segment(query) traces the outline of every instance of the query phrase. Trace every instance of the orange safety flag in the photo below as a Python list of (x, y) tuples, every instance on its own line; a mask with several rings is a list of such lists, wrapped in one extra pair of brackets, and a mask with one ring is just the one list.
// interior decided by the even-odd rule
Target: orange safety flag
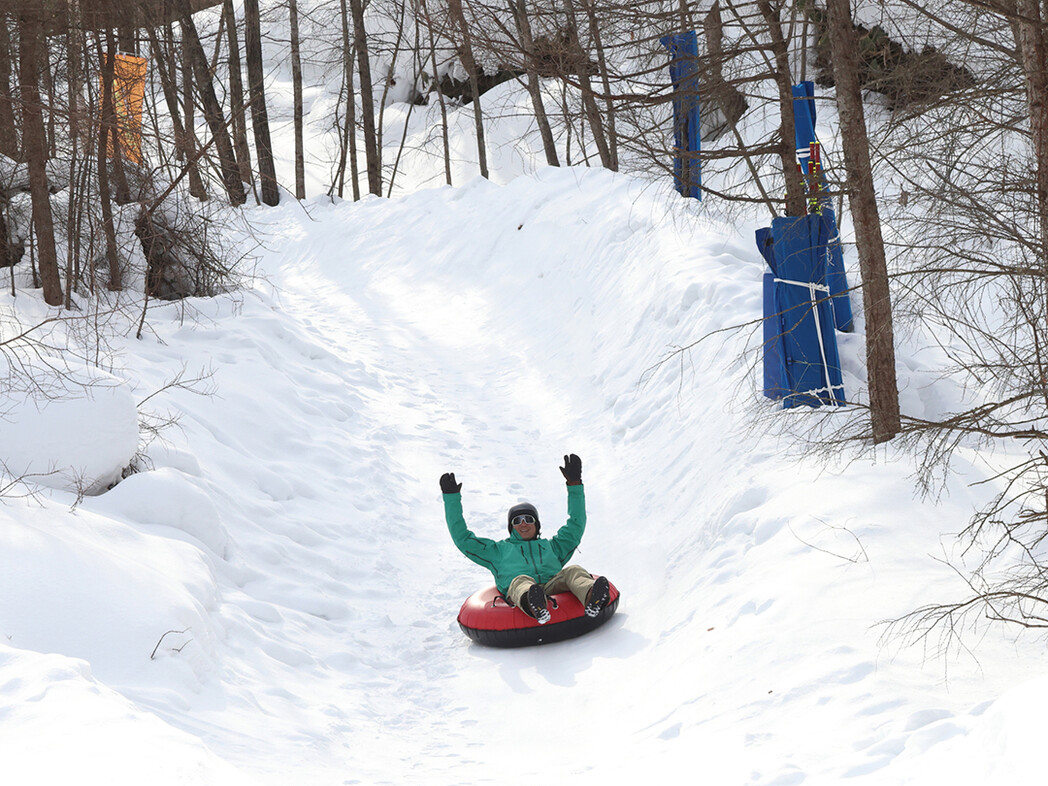
[[(141, 141), (142, 113), (146, 72), (148, 63), (147, 59), (117, 52), (114, 63), (114, 73), (113, 96), (117, 129), (121, 153), (124, 158), (138, 164), (142, 163)], [(107, 155), (113, 158), (112, 139), (107, 138)]]

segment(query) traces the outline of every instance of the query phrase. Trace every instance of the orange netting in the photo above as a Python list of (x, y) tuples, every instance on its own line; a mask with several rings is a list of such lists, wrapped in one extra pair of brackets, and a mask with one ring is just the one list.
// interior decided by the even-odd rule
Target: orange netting
[[(148, 61), (144, 58), (117, 52), (114, 63), (114, 73), (113, 96), (118, 137), (122, 156), (135, 163), (142, 163), (141, 141), (142, 111), (145, 83)], [(113, 158), (112, 141), (110, 137), (107, 141), (107, 154)]]

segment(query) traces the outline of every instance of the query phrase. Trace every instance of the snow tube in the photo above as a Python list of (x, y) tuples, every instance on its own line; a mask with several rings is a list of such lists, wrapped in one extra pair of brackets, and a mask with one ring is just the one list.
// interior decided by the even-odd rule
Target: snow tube
[(598, 616), (592, 618), (585, 616), (584, 607), (571, 592), (551, 594), (548, 608), (551, 614), (551, 620), (543, 626), (522, 611), (510, 605), (494, 586), (476, 592), (465, 601), (458, 616), (459, 627), (472, 640), (487, 646), (509, 648), (551, 643), (579, 636), (599, 627), (615, 613), (619, 599), (619, 590), (609, 582), (610, 597), (608, 603)]

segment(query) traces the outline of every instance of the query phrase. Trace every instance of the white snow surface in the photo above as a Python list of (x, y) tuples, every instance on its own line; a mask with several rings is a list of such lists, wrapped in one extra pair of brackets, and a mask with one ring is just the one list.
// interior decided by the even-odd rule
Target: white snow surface
[[(264, 282), (233, 298), (156, 307), (144, 339), (120, 342), (114, 372), (142, 399), (183, 370), (213, 369), (214, 396), (172, 387), (149, 401), (145, 410), (178, 414), (179, 424), (143, 447), (147, 469), (76, 505), (72, 490), (47, 490), (0, 503), (0, 763), (6, 783), (233, 784), (629, 782), (684, 772), (721, 784), (1033, 783), (1047, 682), (1029, 652), (1000, 634), (979, 642), (979, 658), (925, 659), (921, 649), (882, 644), (876, 623), (955, 590), (953, 575), (933, 559), (941, 535), (967, 519), (973, 500), (961, 482), (938, 504), (914, 499), (909, 460), (892, 450), (829, 469), (795, 458), (768, 425), (786, 414), (756, 395), (752, 329), (729, 331), (652, 372), (671, 346), (759, 317), (762, 266), (748, 231), (704, 222), (670, 192), (604, 170), (542, 169), (499, 186), (482, 180), (388, 200), (290, 202), (251, 212), (252, 225), (265, 239)], [(454, 621), (461, 601), (491, 578), (455, 551), (445, 528), (437, 478), (455, 470), (469, 523), (482, 535), (501, 537), (506, 507), (524, 498), (536, 503), (549, 530), (565, 515), (565, 492), (557, 466), (567, 451), (583, 456), (589, 524), (576, 561), (611, 578), (623, 592), (619, 611), (603, 628), (579, 640), (510, 652), (470, 644)]]
[[(31, 476), (35, 483), (48, 487), (97, 493), (118, 480), (136, 452), (139, 439), (136, 405), (129, 386), (119, 378), (83, 361), (66, 356), (17, 352), (0, 356), (0, 396), (0, 442), (3, 446), (0, 468), (4, 475), (15, 478)], [(0, 319), (0, 342), (29, 327)], [(18, 384), (31, 378), (32, 384)]]

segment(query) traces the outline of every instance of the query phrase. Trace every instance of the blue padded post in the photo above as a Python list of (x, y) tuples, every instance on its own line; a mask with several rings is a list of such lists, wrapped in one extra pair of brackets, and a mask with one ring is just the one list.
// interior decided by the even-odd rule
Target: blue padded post
[(669, 69), (673, 90), (674, 140), (675, 147), (674, 166), (675, 188), (684, 196), (701, 200), (701, 142), (699, 130), (700, 116), (700, 107), (698, 91), (698, 46), (696, 32), (689, 31), (683, 33), (668, 35), (660, 38), (660, 42), (669, 52), (671, 60)]

